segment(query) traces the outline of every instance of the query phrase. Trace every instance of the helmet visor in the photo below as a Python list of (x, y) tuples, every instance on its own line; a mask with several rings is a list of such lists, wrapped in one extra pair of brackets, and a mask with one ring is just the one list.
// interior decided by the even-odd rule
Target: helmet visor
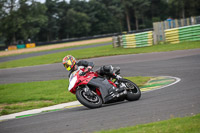
[(69, 71), (70, 71), (72, 67), (72, 63), (71, 60), (68, 60), (64, 65), (65, 68)]
[(71, 65), (65, 64), (63, 64), (66, 69), (66, 70), (70, 71), (71, 69)]

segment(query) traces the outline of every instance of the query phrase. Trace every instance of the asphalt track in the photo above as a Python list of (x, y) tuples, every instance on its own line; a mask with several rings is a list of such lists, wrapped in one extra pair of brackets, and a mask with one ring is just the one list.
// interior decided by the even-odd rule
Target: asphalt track
[[(85, 106), (53, 112), (46, 113), (34, 116), (0, 122), (0, 133), (67, 133), (73, 133), (90, 132), (105, 129), (110, 129), (157, 121), (169, 119), (173, 117), (179, 117), (188, 116), (200, 113), (200, 89), (199, 85), (200, 77), (200, 49), (193, 49), (195, 50), (190, 50), (167, 52), (151, 53), (147, 54), (129, 55), (105, 57), (89, 59), (89, 61), (93, 61), (96, 65), (95, 69), (104, 64), (113, 64), (121, 67), (121, 72), (123, 76), (171, 76), (181, 78), (180, 82), (172, 86), (158, 90), (146, 93), (144, 93), (139, 101), (131, 102), (123, 102), (110, 105), (105, 105), (104, 107), (97, 109), (87, 109)], [(62, 64), (54, 64), (50, 65), (45, 65), (22, 68), (6, 69), (0, 70), (1, 76), (1, 83), (5, 83), (9, 78), (13, 82), (18, 82), (44, 80), (67, 78), (67, 74), (63, 68)]]

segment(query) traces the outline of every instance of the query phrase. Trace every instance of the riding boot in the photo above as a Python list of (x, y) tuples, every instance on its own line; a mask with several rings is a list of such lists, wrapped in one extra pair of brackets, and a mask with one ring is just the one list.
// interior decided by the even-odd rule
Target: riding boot
[(124, 91), (126, 89), (122, 88), (117, 88), (113, 86), (111, 89), (110, 87), (109, 94), (117, 94), (115, 95), (119, 94), (119, 93)]
[(110, 95), (106, 96), (105, 100), (106, 98), (106, 101), (109, 101), (119, 97), (122, 95), (126, 94), (127, 93), (126, 89), (113, 87), (111, 89), (110, 87), (109, 94)]

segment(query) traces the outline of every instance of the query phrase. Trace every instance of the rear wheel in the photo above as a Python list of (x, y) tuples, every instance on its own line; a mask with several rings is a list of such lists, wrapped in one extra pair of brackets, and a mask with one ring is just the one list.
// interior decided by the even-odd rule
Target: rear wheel
[(129, 101), (132, 101), (139, 100), (141, 96), (141, 92), (139, 88), (136, 84), (131, 81), (127, 79), (124, 79), (122, 82), (124, 83), (126, 87), (127, 93), (126, 99)]
[(76, 91), (76, 96), (79, 102), (85, 106), (92, 109), (94, 108), (98, 108), (102, 106), (102, 100), (100, 96), (94, 93), (92, 94), (94, 95), (88, 95), (84, 90), (84, 88), (81, 88)]

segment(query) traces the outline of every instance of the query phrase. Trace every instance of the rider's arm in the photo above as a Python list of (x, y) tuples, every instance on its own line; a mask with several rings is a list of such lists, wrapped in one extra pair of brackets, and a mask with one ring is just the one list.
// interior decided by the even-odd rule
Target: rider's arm
[(82, 60), (80, 61), (76, 64), (80, 67), (81, 66), (85, 67), (81, 70), (83, 71), (81, 75), (84, 75), (88, 72), (94, 67), (94, 63), (92, 62), (90, 62)]
[(92, 62), (88, 62), (88, 66), (92, 68), (94, 67), (94, 63)]
[(94, 63), (93, 62), (89, 62), (84, 60), (80, 60), (77, 64), (79, 66), (89, 67), (93, 68), (94, 67)]
[(93, 66), (94, 68), (94, 63), (92, 62), (88, 62), (88, 67), (87, 65), (86, 71), (88, 71), (92, 70)]
[(94, 63), (92, 62), (90, 62), (83, 60), (80, 61), (76, 64), (79, 66), (84, 66), (85, 67), (85, 71), (88, 71), (90, 68), (90, 70), (94, 67)]

